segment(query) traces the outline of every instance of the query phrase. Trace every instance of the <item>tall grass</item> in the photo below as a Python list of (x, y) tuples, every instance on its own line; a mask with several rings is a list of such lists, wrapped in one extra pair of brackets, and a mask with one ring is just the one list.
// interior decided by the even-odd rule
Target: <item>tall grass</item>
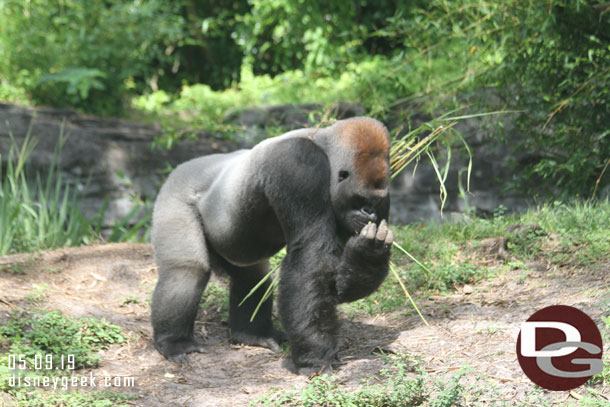
[(20, 148), (12, 135), (5, 173), (0, 172), (0, 256), (12, 252), (34, 251), (47, 248), (75, 245), (87, 242), (94, 238), (94, 233), (88, 222), (77, 209), (77, 194), (65, 183), (57, 165), (58, 155), (66, 140), (62, 132), (54, 152), (47, 176), (44, 183), (38, 173), (33, 178), (29, 176), (27, 162), (37, 143), (29, 130)]
[[(54, 151), (47, 175), (44, 179), (36, 172), (33, 176), (27, 164), (30, 157), (38, 141), (31, 136), (31, 127), (20, 147), (11, 133), (11, 142), (4, 172), (0, 165), (0, 255), (18, 252), (31, 252), (44, 249), (85, 244), (100, 240), (101, 222), (105, 212), (105, 206), (98, 212), (91, 223), (81, 213), (78, 202), (79, 194), (72, 186), (66, 183), (58, 166), (59, 155), (67, 139), (62, 128), (59, 139)], [(147, 226), (148, 216), (131, 228), (128, 224), (129, 219), (118, 220), (111, 232), (110, 241), (136, 240), (137, 231)], [(133, 218), (133, 212), (127, 216)]]

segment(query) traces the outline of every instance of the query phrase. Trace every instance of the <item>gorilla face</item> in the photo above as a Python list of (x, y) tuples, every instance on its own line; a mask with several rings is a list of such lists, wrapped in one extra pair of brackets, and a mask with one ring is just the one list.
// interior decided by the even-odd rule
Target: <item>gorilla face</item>
[(389, 197), (387, 185), (387, 175), (382, 177), (371, 187), (360, 180), (357, 175), (347, 170), (339, 170), (333, 181), (332, 193), (333, 207), (341, 234), (347, 237), (359, 233), (364, 226), (371, 222), (379, 224), (380, 221), (388, 218), (389, 212)]

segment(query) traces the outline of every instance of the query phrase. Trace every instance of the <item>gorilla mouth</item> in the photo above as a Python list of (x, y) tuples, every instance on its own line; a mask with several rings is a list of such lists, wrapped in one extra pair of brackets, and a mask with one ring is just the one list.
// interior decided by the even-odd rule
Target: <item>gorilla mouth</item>
[(354, 220), (353, 218), (350, 223), (350, 228), (354, 234), (359, 234), (364, 226), (365, 226), (369, 223), (369, 219), (365, 220), (361, 219), (358, 217), (354, 216)]

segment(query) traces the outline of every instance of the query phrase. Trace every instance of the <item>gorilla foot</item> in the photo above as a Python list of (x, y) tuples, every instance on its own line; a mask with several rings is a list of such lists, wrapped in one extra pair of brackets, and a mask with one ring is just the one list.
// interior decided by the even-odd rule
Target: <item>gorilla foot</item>
[(198, 341), (193, 338), (166, 340), (160, 340), (155, 342), (156, 347), (162, 355), (172, 362), (180, 364), (190, 364), (190, 359), (186, 354), (196, 352), (201, 353), (205, 353), (205, 349)]
[(311, 378), (323, 375), (323, 374), (332, 375), (333, 373), (333, 368), (331, 364), (326, 364), (319, 367), (305, 367), (297, 368), (295, 372), (297, 374), (307, 376)]
[(242, 344), (251, 346), (255, 346), (267, 348), (276, 353), (280, 353), (281, 351), (279, 344), (286, 341), (285, 335), (283, 332), (273, 329), (270, 335), (266, 336), (259, 336), (243, 332), (231, 332), (230, 342), (233, 344)]
[(344, 364), (339, 358), (338, 356), (335, 356), (334, 360), (321, 363), (315, 363), (311, 365), (297, 365), (293, 360), (289, 359), (285, 359), (283, 363), (283, 367), (292, 372), (299, 375), (303, 375), (307, 376), (311, 378), (325, 374), (331, 375), (335, 372), (337, 368)]

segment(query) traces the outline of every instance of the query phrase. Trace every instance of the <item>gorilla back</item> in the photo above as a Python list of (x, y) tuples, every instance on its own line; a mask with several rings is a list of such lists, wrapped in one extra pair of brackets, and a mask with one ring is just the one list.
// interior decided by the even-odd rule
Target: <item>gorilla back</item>
[[(152, 241), (159, 274), (152, 302), (152, 322), (156, 347), (167, 359), (180, 363), (188, 362), (187, 353), (205, 351), (193, 335), (193, 327), (200, 298), (212, 270), (225, 272), (231, 277), (229, 323), (231, 341), (279, 350), (278, 343), (286, 338), (291, 346), (292, 358), (297, 369), (330, 367), (338, 358), (336, 304), (362, 298), (376, 290), (387, 274), (389, 253), (393, 235), (386, 222), (389, 210), (388, 180), (389, 135), (381, 123), (371, 118), (352, 118), (321, 129), (301, 129), (264, 141), (251, 149), (197, 158), (178, 166), (168, 178), (157, 198), (153, 215)], [(249, 321), (267, 287), (261, 287), (240, 306), (242, 300), (267, 272), (269, 258), (284, 246), (288, 251), (281, 265), (279, 292), (279, 310), (281, 323), (286, 335), (274, 328), (271, 319), (272, 299), (265, 300), (253, 321)]]

